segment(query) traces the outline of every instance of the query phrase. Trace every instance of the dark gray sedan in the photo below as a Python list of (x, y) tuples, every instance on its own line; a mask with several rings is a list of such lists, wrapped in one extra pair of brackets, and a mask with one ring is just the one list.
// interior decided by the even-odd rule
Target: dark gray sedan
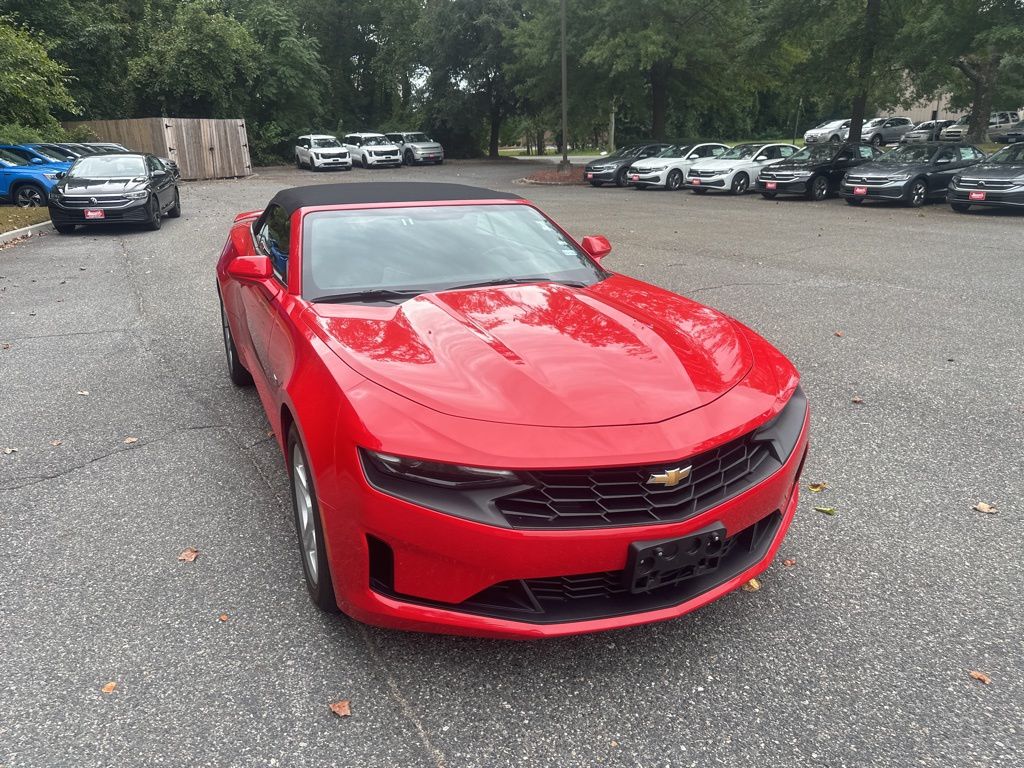
[(972, 145), (929, 142), (921, 144), (910, 144), (896, 148), (874, 161), (857, 167), (847, 173), (840, 188), (840, 194), (851, 205), (859, 205), (865, 200), (880, 200), (901, 201), (917, 208), (930, 199), (945, 197), (947, 187), (956, 173), (985, 159), (986, 154)]

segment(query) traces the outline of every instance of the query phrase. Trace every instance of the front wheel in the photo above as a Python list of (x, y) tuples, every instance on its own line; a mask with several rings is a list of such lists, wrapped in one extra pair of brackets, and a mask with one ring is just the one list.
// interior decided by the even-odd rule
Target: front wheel
[(617, 172), (614, 179), (615, 186), (621, 188), (627, 186), (626, 177), (626, 169), (624, 168)]
[(830, 138), (830, 143), (834, 144), (838, 144), (841, 140), (839, 135), (832, 135)]
[(150, 198), (148, 221), (146, 221), (145, 228), (150, 231), (157, 231), (161, 229), (162, 223), (162, 218), (158, 200), (155, 195)]
[(23, 208), (40, 207), (46, 204), (46, 193), (44, 189), (36, 184), (26, 183), (18, 187), (14, 195), (14, 202), (16, 206)]
[(927, 199), (928, 191), (926, 182), (922, 179), (917, 179), (912, 182), (906, 198), (910, 206), (915, 208), (923, 206)]
[(168, 210), (167, 215), (168, 218), (179, 218), (181, 215), (181, 203), (179, 190), (175, 187), (174, 200), (173, 206)]
[(971, 205), (968, 203), (955, 202), (951, 202), (950, 205), (953, 211), (957, 212), (962, 213), (969, 211)]
[(321, 610), (332, 613), (338, 610), (325, 548), (323, 530), (312, 472), (297, 429), (293, 424), (288, 432), (286, 457), (288, 462), (296, 529), (303, 571), (307, 588), (311, 601)]
[(252, 385), (253, 381), (251, 375), (239, 359), (236, 346), (233, 339), (222, 299), (220, 300), (220, 309), (222, 324), (222, 332), (229, 378), (236, 387), (246, 387)]
[(682, 174), (677, 168), (669, 172), (666, 182), (667, 189), (674, 191), (678, 190), (682, 187), (684, 179)]
[(414, 163), (414, 158), (413, 154), (411, 150), (406, 150), (403, 156), (403, 163), (408, 166), (412, 166)]
[(749, 176), (743, 172), (739, 172), (733, 179), (730, 190), (733, 195), (741, 195), (745, 193), (749, 186)]
[(827, 178), (823, 176), (817, 176), (812, 178), (808, 185), (807, 197), (811, 200), (816, 201), (821, 201), (827, 198), (829, 191), (829, 187)]
[(883, 142), (881, 134), (877, 134), (871, 137), (870, 142), (876, 148), (881, 146)]

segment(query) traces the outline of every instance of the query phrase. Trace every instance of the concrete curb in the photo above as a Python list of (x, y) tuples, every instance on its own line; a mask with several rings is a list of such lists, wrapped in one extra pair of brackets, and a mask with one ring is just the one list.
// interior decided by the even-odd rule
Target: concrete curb
[(49, 220), (37, 224), (4, 233), (0, 233), (0, 246), (6, 245), (20, 239), (26, 239), (41, 232), (53, 230), (52, 224)]
[(526, 178), (523, 178), (512, 181), (516, 184), (544, 186), (585, 186), (578, 181), (566, 182), (554, 182), (533, 180)]

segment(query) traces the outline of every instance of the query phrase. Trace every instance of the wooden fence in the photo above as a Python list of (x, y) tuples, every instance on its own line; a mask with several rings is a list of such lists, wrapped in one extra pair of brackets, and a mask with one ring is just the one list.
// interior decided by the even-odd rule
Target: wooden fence
[(245, 121), (240, 119), (145, 118), (137, 119), (85, 121), (64, 124), (69, 131), (85, 127), (98, 141), (119, 143), (134, 151), (149, 153), (175, 161), (183, 179), (193, 180), (250, 176), (252, 172)]

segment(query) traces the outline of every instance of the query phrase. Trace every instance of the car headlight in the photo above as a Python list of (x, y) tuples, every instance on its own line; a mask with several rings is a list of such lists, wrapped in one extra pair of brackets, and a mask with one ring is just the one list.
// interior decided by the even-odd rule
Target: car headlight
[(44, 173), (44, 178), (45, 178), (49, 180), (55, 180), (58, 178), (56, 173)]
[(953, 185), (957, 185), (960, 183), (961, 177), (962, 176), (957, 175), (953, 177), (952, 176), (951, 182)]
[(720, 171), (715, 175), (727, 175), (733, 172), (734, 169), (731, 167)]
[(136, 200), (143, 199), (149, 196), (148, 190), (141, 190), (137, 191), (124, 193), (124, 197), (131, 200)]
[(368, 466), (394, 478), (446, 488), (462, 489), (514, 484), (521, 481), (513, 471), (490, 469), (423, 460), (370, 451), (363, 449), (361, 453), (364, 460), (364, 467)]
[(792, 176), (796, 179), (806, 179), (812, 175), (812, 171), (795, 171)]
[(643, 172), (648, 172), (657, 173), (665, 171), (667, 169), (667, 165), (663, 165), (659, 166), (655, 166), (644, 169), (639, 169)]
[(911, 177), (911, 173), (899, 173), (890, 175), (890, 180), (897, 181), (903, 181), (907, 180)]

